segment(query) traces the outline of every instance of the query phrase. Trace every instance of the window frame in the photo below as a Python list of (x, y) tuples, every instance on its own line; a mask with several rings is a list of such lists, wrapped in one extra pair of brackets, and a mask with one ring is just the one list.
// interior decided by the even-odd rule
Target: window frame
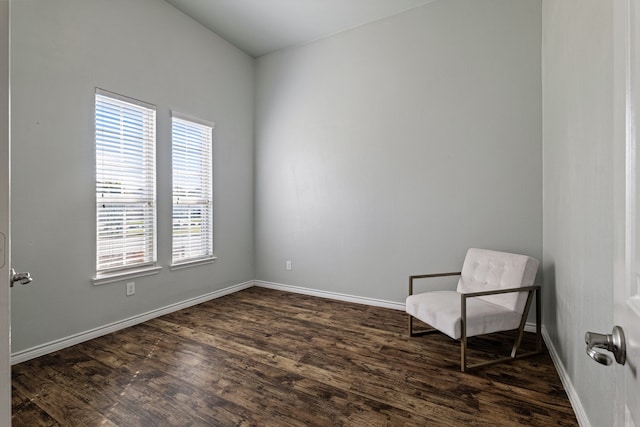
[[(172, 270), (214, 262), (217, 258), (214, 253), (214, 230), (213, 163), (214, 159), (213, 152), (213, 131), (216, 123), (197, 118), (175, 111), (171, 111), (171, 174), (172, 182), (171, 189), (172, 195), (171, 226), (171, 260), (170, 265)], [(190, 172), (188, 164), (198, 163), (206, 168), (203, 174), (197, 175), (201, 189), (197, 197), (189, 197), (176, 191), (176, 187), (178, 168), (176, 162), (177, 154), (176, 150), (177, 146), (175, 131), (176, 123), (186, 127), (193, 126), (192, 132), (204, 132), (205, 128), (208, 133), (207, 138), (199, 143), (206, 145), (203, 149), (196, 147), (195, 154), (187, 159), (190, 153), (182, 152), (181, 172), (186, 173)], [(185, 201), (187, 205), (199, 206), (206, 205), (206, 214), (201, 216), (207, 233), (200, 235), (200, 245), (194, 245), (188, 242), (187, 249), (196, 247), (201, 249), (199, 254), (177, 258), (176, 236), (177, 232), (191, 226), (176, 227), (176, 211), (178, 206), (185, 206), (178, 202)], [(183, 134), (180, 141), (183, 145), (196, 141)], [(187, 191), (191, 189), (193, 193), (197, 193), (196, 188), (188, 187), (183, 176), (182, 183)]]
[[(156, 157), (157, 135), (157, 122), (155, 105), (102, 89), (96, 87), (94, 96), (95, 156), (95, 234), (95, 276), (92, 281), (96, 285), (157, 273), (161, 269), (157, 265), (157, 161)], [(121, 263), (114, 261), (110, 264), (100, 258), (108, 255), (108, 246), (104, 246), (109, 227), (117, 227), (118, 221), (122, 229), (113, 241), (112, 250), (122, 257)], [(110, 130), (107, 120), (109, 106), (115, 110), (120, 109), (120, 114), (113, 113), (111, 118), (120, 121)], [(117, 176), (121, 180), (119, 192), (110, 190), (109, 177)], [(141, 221), (143, 225), (141, 233), (133, 228)], [(140, 257), (139, 252), (142, 252), (142, 261), (131, 261), (135, 257)], [(137, 245), (139, 250), (135, 252), (128, 245)], [(109, 151), (118, 153), (109, 160)], [(116, 220), (109, 224), (109, 215)], [(135, 220), (130, 216), (130, 212), (134, 212)], [(134, 120), (141, 120), (139, 126)], [(126, 122), (127, 118), (134, 122)], [(138, 164), (130, 164), (138, 160)]]

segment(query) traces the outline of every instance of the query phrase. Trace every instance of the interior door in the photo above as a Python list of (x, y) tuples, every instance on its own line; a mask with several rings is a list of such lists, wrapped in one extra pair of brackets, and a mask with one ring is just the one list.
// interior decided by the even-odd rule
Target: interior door
[(614, 166), (615, 173), (614, 186), (615, 219), (614, 294), (614, 323), (623, 328), (626, 347), (626, 361), (624, 365), (615, 364), (616, 406), (616, 426), (640, 426), (640, 218), (640, 0), (617, 0), (614, 4)]
[(627, 132), (625, 148), (626, 168), (625, 198), (626, 210), (625, 215), (626, 231), (625, 276), (616, 287), (616, 303), (620, 309), (614, 310), (614, 321), (625, 329), (627, 364), (618, 369), (620, 379), (617, 383), (620, 389), (619, 394), (625, 406), (620, 405), (618, 417), (624, 420), (624, 426), (640, 426), (640, 258), (640, 56), (640, 0), (630, 0), (626, 7), (628, 17), (626, 21), (628, 30), (627, 55), (628, 71), (627, 86)]
[(10, 210), (9, 206), (10, 198), (9, 141), (10, 137), (9, 126), (9, 33), (9, 0), (0, 0), (0, 426), (11, 426), (11, 396), (10, 373), (10, 295), (9, 286), (11, 266), (10, 262), (9, 231)]

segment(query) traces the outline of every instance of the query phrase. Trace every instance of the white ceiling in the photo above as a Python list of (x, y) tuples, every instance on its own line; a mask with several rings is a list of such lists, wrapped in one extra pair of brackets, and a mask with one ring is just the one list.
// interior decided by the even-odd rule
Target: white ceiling
[(284, 48), (303, 44), (400, 13), (436, 0), (165, 0), (177, 8), (251, 56), (256, 57)]

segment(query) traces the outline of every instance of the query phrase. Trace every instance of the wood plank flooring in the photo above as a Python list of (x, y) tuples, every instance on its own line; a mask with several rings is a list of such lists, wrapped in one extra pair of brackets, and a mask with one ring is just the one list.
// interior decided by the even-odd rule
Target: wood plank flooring
[[(390, 426), (578, 426), (576, 419), (548, 353), (466, 374), (459, 371), (459, 343), (440, 334), (409, 339), (406, 332), (406, 316), (403, 312), (254, 287), (14, 366), (12, 377), (14, 426)], [(470, 363), (488, 357), (481, 350), (500, 348), (504, 355), (510, 351), (502, 333), (470, 340)], [(523, 345), (533, 348), (533, 337), (528, 334)]]

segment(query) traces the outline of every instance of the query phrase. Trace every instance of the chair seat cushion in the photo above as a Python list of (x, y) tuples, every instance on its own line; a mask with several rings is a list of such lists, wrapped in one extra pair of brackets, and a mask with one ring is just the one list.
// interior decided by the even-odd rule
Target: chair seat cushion
[[(409, 296), (406, 301), (406, 312), (416, 318), (439, 330), (454, 339), (459, 339), (461, 335), (461, 294), (455, 291), (433, 291)], [(479, 298), (467, 298), (467, 337), (495, 332), (515, 329), (520, 326), (521, 314)]]

